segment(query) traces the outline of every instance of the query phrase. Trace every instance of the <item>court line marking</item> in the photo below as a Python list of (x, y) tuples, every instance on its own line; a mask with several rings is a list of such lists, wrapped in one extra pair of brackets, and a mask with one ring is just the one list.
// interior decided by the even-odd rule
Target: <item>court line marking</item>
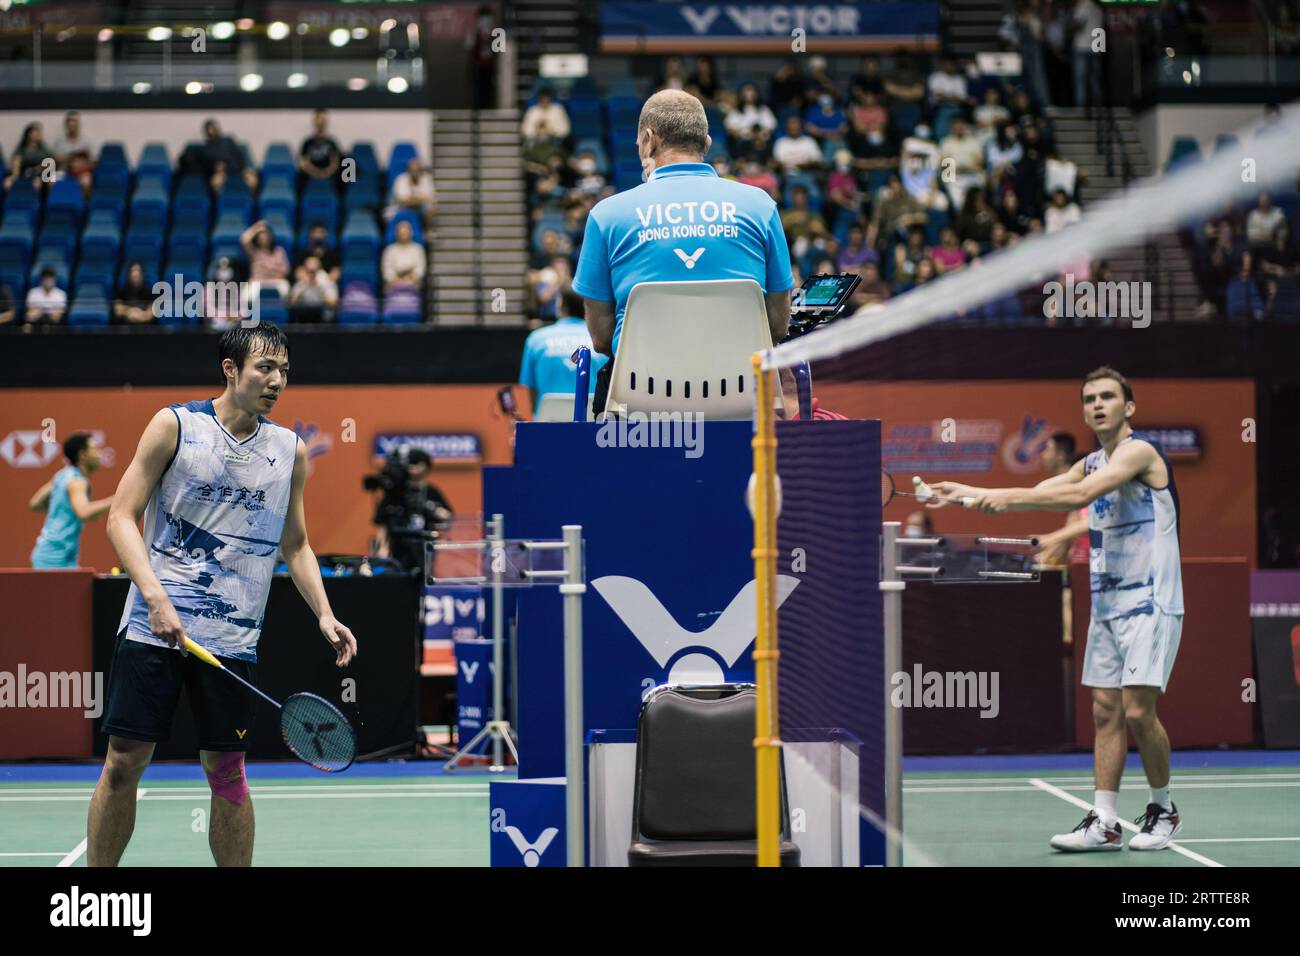
[[(379, 785), (339, 783), (334, 784), (286, 785), (254, 785), (249, 788), (255, 794), (261, 792), (292, 792), (296, 791), (311, 792), (323, 790), (342, 790), (376, 792), (410, 790), (433, 790), (488, 792), (488, 784), (460, 784), (450, 785), (428, 784), (407, 784)], [(29, 788), (17, 787), (5, 787), (0, 784), (0, 798), (8, 794), (91, 794), (95, 788), (59, 787)], [(177, 786), (155, 785), (148, 789), (193, 793), (210, 793), (209, 786)]]
[[(1259, 779), (1290, 780), (1300, 780), (1300, 773), (1255, 773), (1241, 774), (1228, 771), (1210, 774), (1183, 774), (1173, 771), (1171, 787), (1176, 788), (1179, 781), (1212, 781), (1226, 779), (1240, 780)], [(923, 772), (915, 775), (906, 773), (904, 777), (912, 777), (914, 782), (938, 786), (946, 783), (959, 784), (990, 784), (1013, 781), (1020, 782), (1026, 778), (1022, 775), (994, 775), (978, 777), (944, 778), (927, 778)], [(1060, 777), (1052, 775), (1039, 775), (1039, 779), (1062, 784), (1086, 783), (1092, 785), (1094, 780), (1093, 776), (1078, 776)], [(1140, 772), (1132, 775), (1133, 779), (1146, 785), (1146, 778)]]
[[(82, 839), (77, 846), (71, 850), (56, 864), (56, 868), (70, 867), (86, 852), (88, 844), (88, 836)], [(139, 788), (136, 794), (137, 804), (147, 791), (145, 788)]]
[[(398, 798), (465, 799), (485, 799), (489, 797), (489, 792), (446, 792), (428, 791), (370, 792), (259, 793), (252, 792), (253, 797), (259, 800), (298, 799), (375, 799)], [(55, 802), (88, 802), (92, 794), (75, 795), (58, 795), (0, 796), (0, 802), (50, 803)], [(165, 801), (193, 801), (209, 796), (210, 791), (205, 788), (200, 792), (190, 793), (156, 792), (146, 796), (138, 795), (138, 800), (150, 802)]]
[[(1028, 781), (1039, 789), (1074, 805), (1079, 808), (1089, 812), (1093, 809), (1092, 804), (1076, 797), (1059, 788), (1054, 786), (1039, 778), (1032, 778)], [(1172, 840), (1167, 844), (1168, 848), (1186, 857), (1209, 867), (1222, 868), (1225, 865), (1184, 847), (1178, 842)], [(1120, 817), (1117, 823), (1122, 827), (1136, 834), (1141, 831), (1136, 825)]]
[(1237, 837), (1215, 838), (1201, 838), (1185, 839), (1177, 841), (1184, 844), (1191, 843), (1226, 843), (1247, 842), (1251, 843), (1258, 842), (1300, 842), (1300, 836), (1289, 836), (1285, 837)]
[[(1273, 788), (1300, 788), (1300, 781), (1267, 782), (1261, 781), (1227, 781), (1220, 783), (1184, 783), (1174, 786), (1172, 790), (1268, 789)], [(1025, 785), (1007, 785), (956, 787), (938, 787), (932, 786), (904, 787), (904, 793), (942, 793), (1029, 792), (1036, 788)], [(1096, 786), (1091, 782), (1084, 784), (1072, 784), (1061, 787), (1062, 790), (1092, 791)], [(1140, 792), (1139, 787), (1120, 792), (1130, 794)]]

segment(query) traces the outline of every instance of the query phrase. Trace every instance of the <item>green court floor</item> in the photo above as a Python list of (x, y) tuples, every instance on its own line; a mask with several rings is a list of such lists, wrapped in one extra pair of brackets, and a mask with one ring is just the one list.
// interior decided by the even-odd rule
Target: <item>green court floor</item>
[[(1081, 821), (1093, 798), (1094, 782), (1088, 771), (961, 773), (907, 773), (904, 782), (904, 865), (977, 866), (1195, 866), (1300, 866), (1300, 773), (1294, 768), (1236, 767), (1229, 769), (1174, 770), (1171, 794), (1183, 820), (1175, 851), (1145, 852), (1130, 851), (1065, 854), (1052, 850), (1047, 842), (1053, 834), (1070, 830)], [(1123, 778), (1119, 805), (1121, 821), (1131, 821), (1143, 812), (1149, 795), (1143, 774), (1128, 770)], [(1125, 847), (1136, 828), (1125, 827)]]
[[(1185, 823), (1175, 851), (1061, 855), (1048, 847), (1050, 835), (1071, 829), (1082, 817), (1093, 790), (1091, 775), (1081, 770), (1046, 770), (1046, 763), (1010, 771), (906, 772), (904, 784), (905, 864), (980, 866), (1300, 866), (1300, 766), (1176, 769), (1172, 793)], [(452, 776), (426, 772), (409, 775), (286, 775), (275, 765), (250, 765), (249, 773), (256, 810), (256, 866), (486, 866), (488, 862), (488, 775)], [(83, 866), (86, 815), (97, 769), (88, 767), (74, 779), (41, 779), (38, 771), (0, 777), (0, 866)], [(211, 866), (205, 826), (210, 793), (198, 769), (174, 766), (142, 781), (135, 833), (122, 864), (134, 866)], [(1121, 818), (1130, 820), (1142, 812), (1148, 794), (1140, 772), (1127, 771), (1120, 799)]]

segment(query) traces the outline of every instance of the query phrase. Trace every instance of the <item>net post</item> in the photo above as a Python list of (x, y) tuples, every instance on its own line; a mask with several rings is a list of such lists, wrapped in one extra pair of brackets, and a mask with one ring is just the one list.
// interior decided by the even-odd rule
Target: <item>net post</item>
[(582, 601), (586, 591), (583, 530), (581, 525), (563, 525), (562, 531), (565, 548), (565, 579), (560, 588), (564, 604), (564, 678), (566, 811), (566, 846), (568, 867), (582, 867), (586, 865), (584, 831), (584, 747), (582, 665)]
[(757, 862), (760, 867), (779, 867), (780, 813), (779, 776), (779, 747), (776, 692), (777, 656), (776, 613), (773, 599), (775, 572), (775, 539), (774, 501), (776, 438), (771, 377), (762, 369), (762, 353), (755, 353), (752, 360), (755, 383), (755, 427), (752, 441), (755, 481), (753, 512), (755, 532), (754, 558), (757, 608), (757, 629), (754, 655), (756, 692), (756, 804)]
[(881, 549), (881, 577), (879, 587), (883, 595), (883, 666), (885, 680), (882, 695), (885, 712), (885, 812), (886, 866), (902, 865), (901, 844), (902, 779), (901, 766), (903, 734), (901, 709), (892, 706), (890, 697), (892, 675), (902, 670), (901, 639), (902, 591), (906, 588), (898, 567), (899, 522), (882, 522)]
[[(499, 550), (503, 548), (504, 530), (504, 516), (495, 512), (489, 524), (490, 559), (492, 572), (492, 599), (493, 603), (492, 624), (493, 654), (493, 721), (504, 721), (503, 599), (504, 595)], [(492, 770), (504, 770), (503, 759), (502, 738), (499, 732), (492, 732)]]

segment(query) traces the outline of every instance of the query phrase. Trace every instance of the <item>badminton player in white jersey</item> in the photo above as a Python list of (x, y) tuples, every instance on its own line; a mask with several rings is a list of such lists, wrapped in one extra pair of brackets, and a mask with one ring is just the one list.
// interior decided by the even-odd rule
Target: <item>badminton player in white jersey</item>
[(231, 326), (221, 337), (219, 356), (226, 389), (219, 398), (172, 405), (157, 412), (145, 430), (134, 458), (120, 482), (108, 520), (107, 534), (131, 580), (114, 652), (103, 730), (109, 737), (105, 766), (93, 794), (88, 819), (87, 861), (90, 866), (116, 866), (131, 836), (135, 822), (136, 788), (158, 741), (167, 740), (182, 688), (187, 689), (197, 731), (201, 762), (212, 792), (208, 842), (217, 865), (251, 865), (255, 819), (244, 770), (244, 755), (253, 718), (255, 697), (214, 669), (179, 651), (178, 642), (187, 635), (219, 658), (227, 669), (251, 681), (272, 574), (279, 555), (343, 667), (356, 655), (356, 642), (348, 628), (334, 619), (306, 533), (303, 498), (307, 466), (307, 450), (295, 433), (266, 418), (287, 385), (289, 361), (287, 337), (273, 323)]
[(987, 513), (1027, 510), (1068, 511), (1088, 506), (1089, 520), (1092, 612), (1081, 682), (1092, 689), (1096, 788), (1094, 806), (1075, 830), (1051, 838), (1053, 848), (1069, 851), (1120, 850), (1123, 845), (1117, 807), (1119, 787), (1127, 750), (1127, 730), (1133, 731), (1150, 787), (1150, 799), (1129, 846), (1133, 850), (1163, 850), (1182, 826), (1179, 814), (1170, 797), (1169, 739), (1155, 712), (1158, 697), (1166, 689), (1179, 644), (1184, 610), (1178, 534), (1179, 504), (1172, 468), (1157, 444), (1129, 425), (1135, 410), (1132, 388), (1122, 374), (1106, 366), (1089, 373), (1082, 386), (1083, 416), (1102, 446), (1065, 472), (1030, 488), (985, 489), (952, 482), (933, 483), (933, 493), (947, 499), (972, 496), (971, 507)]

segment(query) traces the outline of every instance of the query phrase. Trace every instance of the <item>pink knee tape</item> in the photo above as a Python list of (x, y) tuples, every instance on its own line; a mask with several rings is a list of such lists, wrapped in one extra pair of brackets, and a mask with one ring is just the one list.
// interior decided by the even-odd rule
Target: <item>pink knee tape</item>
[(244, 753), (230, 752), (222, 755), (216, 770), (211, 772), (205, 771), (213, 794), (221, 797), (237, 805), (241, 805), (249, 794), (244, 768)]

